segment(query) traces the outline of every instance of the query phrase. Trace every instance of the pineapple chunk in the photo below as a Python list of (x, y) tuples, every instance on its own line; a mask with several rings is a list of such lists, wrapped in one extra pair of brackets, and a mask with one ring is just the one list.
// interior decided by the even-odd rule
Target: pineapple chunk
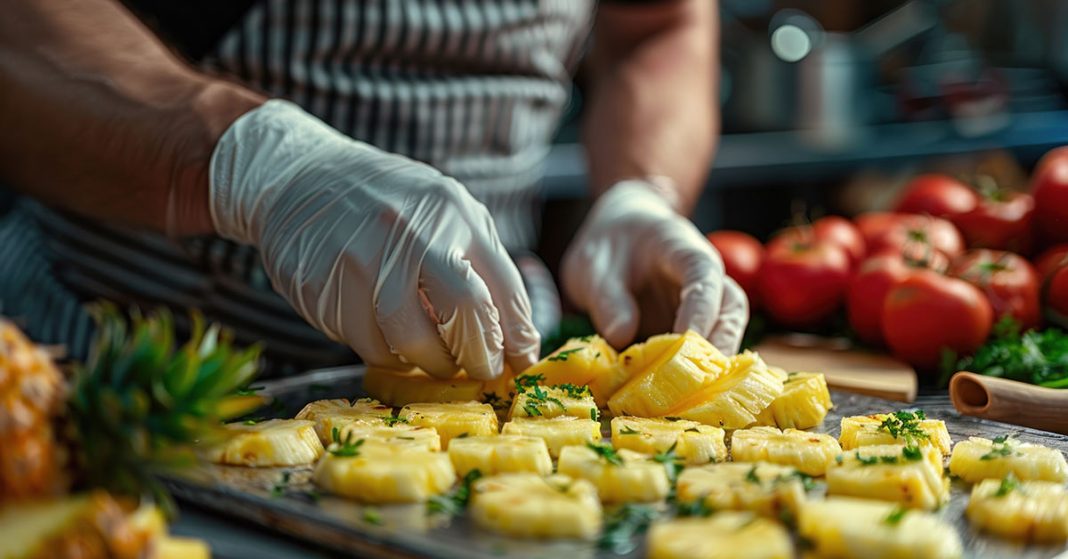
[(912, 441), (918, 444), (931, 444), (945, 456), (950, 454), (952, 442), (944, 421), (940, 420), (928, 419), (918, 411), (906, 411), (890, 414), (876, 414), (865, 416), (844, 417), (841, 421), (841, 434), (839, 440), (844, 451), (871, 445), (906, 444)]
[(1017, 481), (1013, 476), (1002, 480), (988, 479), (980, 482), (973, 487), (966, 513), (970, 522), (976, 527), (1003, 537), (1027, 541), (1044, 542), (1061, 542), (1068, 538), (1068, 490), (1060, 483), (1044, 481)]
[(503, 425), (502, 434), (530, 436), (543, 439), (547, 444), (550, 455), (554, 458), (559, 457), (561, 449), (567, 446), (583, 445), (589, 442), (598, 442), (601, 438), (601, 427), (600, 422), (589, 419), (581, 419), (570, 416), (561, 416), (556, 418), (546, 419), (532, 419), (518, 418)]
[(689, 397), (668, 414), (728, 429), (740, 429), (755, 423), (758, 415), (782, 394), (785, 376), (776, 370), (770, 369), (756, 353), (747, 351), (731, 358), (728, 371), (708, 386)]
[(757, 417), (757, 424), (784, 428), (806, 429), (819, 426), (833, 405), (830, 396), (825, 377), (820, 373), (794, 372), (788, 374), (783, 386), (783, 393), (779, 396), (763, 411)]
[(436, 379), (420, 369), (405, 371), (376, 367), (368, 367), (363, 380), (364, 391), (370, 396), (387, 405), (399, 407), (414, 403), (443, 403), (447, 402), (479, 400), (483, 394), (484, 382), (467, 378), (466, 373), (462, 371), (450, 379)]
[(850, 496), (898, 502), (907, 507), (932, 510), (939, 507), (949, 499), (949, 479), (944, 476), (941, 455), (933, 446), (870, 445), (844, 453), (836, 465), (831, 467), (826, 474), (828, 494)]
[(825, 434), (814, 433), (793, 429), (780, 430), (774, 427), (761, 426), (748, 429), (735, 431), (732, 437), (731, 454), (734, 461), (741, 462), (767, 462), (791, 466), (804, 473), (813, 476), (822, 476), (842, 451), (836, 439)]
[(774, 522), (743, 512), (722, 512), (707, 518), (683, 518), (654, 524), (648, 534), (648, 559), (791, 559), (793, 555), (793, 545), (786, 530)]
[(473, 522), (482, 528), (514, 537), (531, 538), (573, 538), (590, 539), (598, 536), (602, 523), (602, 511), (595, 487), (590, 482), (557, 474), (545, 477), (529, 473), (513, 473), (481, 478), (472, 485), (470, 511)]
[(607, 408), (609, 399), (628, 381), (630, 377), (627, 371), (622, 368), (617, 362), (609, 369), (603, 371), (588, 384), (594, 398), (595, 402), (599, 408)]
[(508, 365), (505, 365), (503, 373), (495, 379), (484, 381), (481, 389), (481, 393), (478, 399), (481, 402), (489, 404), (496, 410), (503, 412), (508, 411), (512, 405), (515, 392), (515, 379), (516, 377)]
[(541, 375), (545, 385), (571, 384), (576, 385), (587, 385), (595, 379), (611, 374), (616, 365), (617, 353), (604, 339), (596, 335), (572, 338), (545, 358), (528, 368), (523, 374), (535, 376)]
[(976, 483), (984, 479), (1003, 479), (1010, 473), (1020, 480), (1029, 481), (1033, 480), (1063, 482), (1068, 481), (1068, 466), (1062, 453), (1058, 450), (1039, 445), (1023, 442), (1007, 436), (1002, 436), (991, 440), (972, 436), (966, 441), (959, 442), (954, 446), (949, 463), (950, 473), (970, 483)]
[(206, 542), (193, 538), (169, 536), (165, 536), (155, 541), (155, 554), (151, 556), (154, 559), (210, 559), (211, 555), (210, 548)]
[(453, 439), (448, 450), (449, 456), (459, 476), (463, 476), (472, 470), (477, 469), (484, 475), (493, 475), (503, 473), (526, 472), (548, 475), (553, 471), (552, 463), (545, 440), (535, 437), (512, 435), (496, 435), (494, 436), (478, 436)]
[(595, 419), (599, 417), (597, 406), (588, 387), (572, 385), (560, 385), (556, 386), (532, 386), (526, 387), (515, 396), (509, 415), (511, 419), (522, 417), (540, 417), (549, 418), (567, 415), (579, 418)]
[(354, 421), (365, 419), (373, 419), (392, 416), (392, 409), (372, 399), (364, 398), (351, 403), (344, 399), (319, 400), (308, 403), (295, 417), (295, 419), (315, 421), (315, 430), (324, 445), (330, 444), (332, 431)]
[(627, 378), (631, 378), (644, 371), (676, 344), (683, 335), (671, 333), (658, 335), (648, 338), (645, 342), (633, 344), (621, 353), (618, 359), (621, 369)]
[[(442, 449), (441, 439), (436, 429), (429, 427), (411, 425), (402, 419), (389, 417), (386, 424), (381, 418), (367, 421), (355, 421), (344, 425), (338, 431), (338, 439), (343, 441), (347, 438), (358, 439), (374, 440), (400, 446), (406, 446), (432, 451), (438, 451)], [(331, 442), (333, 436), (331, 431)]]
[(603, 503), (649, 502), (660, 501), (666, 497), (670, 489), (670, 483), (665, 465), (654, 460), (648, 455), (626, 450), (615, 451), (610, 445), (590, 443), (586, 446), (565, 446), (561, 451), (558, 464), (558, 472), (576, 479), (585, 479), (594, 484)]
[(423, 403), (409, 404), (400, 410), (398, 417), (408, 421), (410, 425), (434, 428), (440, 436), (442, 448), (447, 449), (451, 440), (459, 436), (477, 436), (496, 435), (498, 431), (498, 422), (496, 414), (491, 405), (472, 401), (470, 402), (435, 403)]
[(338, 449), (333, 446), (318, 464), (312, 477), (318, 486), (332, 493), (367, 503), (419, 503), (447, 491), (456, 480), (456, 473), (447, 454), (409, 447), (390, 445), (377, 441), (364, 440), (356, 443), (349, 454), (342, 452), (346, 447)]
[(955, 559), (962, 556), (962, 545), (954, 527), (930, 513), (899, 508), (891, 503), (844, 497), (830, 497), (825, 500), (806, 501), (801, 508), (798, 528), (800, 536), (813, 545), (816, 556), (846, 559)]
[(746, 510), (777, 519), (786, 514), (794, 517), (805, 498), (805, 487), (800, 472), (790, 467), (758, 462), (754, 463), (726, 463), (687, 468), (680, 473), (677, 482), (678, 500), (683, 503), (702, 502), (711, 510)]
[(648, 366), (635, 374), (609, 399), (608, 406), (615, 416), (632, 415), (642, 417), (656, 417), (669, 415), (669, 411), (701, 389), (710, 385), (729, 369), (729, 359), (703, 337), (692, 331), (682, 335), (673, 335), (674, 341), (668, 346), (668, 337), (658, 337), (656, 347), (666, 346), (664, 351), (658, 357), (652, 358), (652, 352), (642, 356), (642, 363), (649, 362)]
[(230, 435), (222, 442), (212, 445), (205, 450), (205, 458), (214, 463), (240, 466), (263, 467), (293, 466), (310, 464), (316, 461), (323, 453), (324, 449), (316, 433), (313, 421), (290, 419), (273, 419), (249, 425), (232, 423), (225, 426)]
[(685, 420), (672, 421), (664, 419), (625, 417), (616, 417), (611, 420), (611, 442), (616, 449), (627, 449), (641, 453), (652, 454), (665, 452), (673, 447), (676, 455), (683, 459), (685, 464), (693, 465), (725, 461), (728, 455), (725, 443), (725, 431), (719, 428)]

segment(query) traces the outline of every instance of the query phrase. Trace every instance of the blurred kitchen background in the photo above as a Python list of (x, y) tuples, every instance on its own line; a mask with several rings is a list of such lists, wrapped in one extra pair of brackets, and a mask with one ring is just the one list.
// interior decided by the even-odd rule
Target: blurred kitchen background
[[(763, 238), (803, 215), (813, 219), (830, 212), (848, 215), (888, 206), (909, 177), (920, 171), (937, 170), (961, 175), (992, 174), (1002, 185), (1026, 188), (1026, 174), (1046, 149), (1068, 143), (1068, 2), (1053, 0), (720, 0), (722, 76), (718, 102), (722, 109), (722, 134), (716, 160), (694, 220), (704, 232), (720, 228), (741, 229)], [(566, 121), (560, 130), (547, 165), (545, 208), (541, 252), (553, 268), (587, 207), (582, 152), (578, 142), (578, 123), (583, 105), (581, 72)]]

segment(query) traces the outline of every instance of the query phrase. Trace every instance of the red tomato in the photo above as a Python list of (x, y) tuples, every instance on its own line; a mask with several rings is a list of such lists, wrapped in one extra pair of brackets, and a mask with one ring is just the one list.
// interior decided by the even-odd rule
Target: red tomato
[(927, 269), (944, 269), (948, 263), (944, 256), (933, 252), (933, 260), (914, 260), (896, 251), (889, 251), (870, 257), (862, 263), (850, 281), (846, 302), (847, 313), (850, 324), (859, 337), (870, 344), (881, 345), (885, 343), (882, 331), (884, 301), (889, 291), (919, 271)]
[(1047, 315), (1051, 322), (1055, 323), (1063, 328), (1068, 328), (1068, 266), (1060, 266), (1050, 277), (1044, 286), (1044, 298), (1047, 308)]
[(1033, 225), (1035, 210), (1034, 198), (1029, 194), (1016, 192), (1000, 191), (991, 196), (983, 197), (973, 211), (953, 216), (949, 218), (958, 228), (971, 248), (987, 248), (1010, 251), (1023, 254), (1029, 254), (1033, 245)]
[(934, 371), (939, 365), (943, 349), (949, 349), (961, 354), (972, 353), (986, 341), (993, 324), (993, 312), (985, 296), (974, 286), (962, 280), (944, 276), (932, 271), (919, 271), (889, 291), (884, 303), (883, 316), (883, 334), (889, 347), (895, 355), (922, 370)]
[(1063, 265), (1068, 265), (1068, 243), (1052, 246), (1034, 259), (1034, 266), (1040, 282), (1046, 281), (1053, 272)]
[(807, 243), (780, 243), (774, 246), (769, 245), (758, 281), (758, 292), (762, 306), (774, 320), (787, 327), (808, 327), (821, 323), (837, 310), (844, 297), (850, 276), (850, 262), (846, 252), (840, 247), (827, 241), (814, 241)]
[(914, 177), (907, 185), (895, 208), (895, 212), (917, 214), (925, 214), (937, 217), (953, 216), (971, 211), (978, 205), (978, 196), (969, 186), (949, 176), (938, 174), (925, 174)]
[(959, 232), (953, 224), (944, 219), (922, 215), (879, 212), (869, 212), (859, 216), (854, 220), (864, 239), (869, 256), (888, 250), (905, 251), (917, 245), (922, 247), (927, 246), (951, 258), (964, 252), (964, 242)]
[(805, 244), (814, 241), (824, 241), (840, 247), (845, 251), (853, 267), (865, 258), (866, 250), (864, 240), (859, 231), (849, 220), (839, 216), (827, 216), (817, 220), (810, 225), (803, 225), (786, 228), (774, 236), (768, 244), (769, 250), (782, 244)]
[(1041, 320), (1039, 296), (1039, 282), (1036, 272), (1026, 260), (1018, 255), (1008, 252), (980, 249), (971, 251), (954, 261), (949, 271), (950, 275), (963, 279), (980, 289), (986, 296), (990, 303), (995, 317), (1010, 315), (1020, 323), (1024, 331), (1038, 326)]
[(723, 261), (727, 275), (735, 280), (752, 301), (756, 293), (756, 282), (764, 255), (764, 249), (761, 243), (755, 238), (743, 232), (726, 230), (709, 233), (708, 239), (719, 253)]
[(1032, 193), (1035, 205), (1035, 222), (1038, 231), (1048, 242), (1068, 242), (1068, 146), (1049, 151), (1039, 163), (1032, 178)]

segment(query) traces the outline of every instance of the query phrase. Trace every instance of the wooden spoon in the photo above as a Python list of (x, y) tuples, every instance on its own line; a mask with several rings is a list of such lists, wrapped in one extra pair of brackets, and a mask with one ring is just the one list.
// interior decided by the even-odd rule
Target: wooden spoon
[(1047, 388), (1006, 379), (979, 375), (969, 372), (958, 372), (951, 379), (949, 389), (950, 397), (954, 406), (961, 414), (989, 419), (1068, 435), (1068, 390)]

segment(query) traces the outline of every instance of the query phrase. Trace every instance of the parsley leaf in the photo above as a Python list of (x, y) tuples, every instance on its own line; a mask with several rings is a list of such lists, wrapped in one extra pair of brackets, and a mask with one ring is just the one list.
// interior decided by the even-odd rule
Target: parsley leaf
[(900, 507), (900, 506), (894, 508), (887, 516), (883, 521), (886, 524), (893, 526), (895, 526), (901, 522), (901, 521), (908, 512), (908, 508)]
[(627, 504), (607, 514), (604, 528), (597, 545), (602, 549), (609, 550), (617, 554), (625, 554), (634, 550), (637, 546), (634, 537), (645, 532), (658, 514), (657, 510), (651, 505), (645, 505)]
[(1019, 481), (1011, 471), (1006, 477), (1002, 479), (997, 491), (994, 493), (994, 497), (1003, 497), (1019, 487)]
[(355, 457), (359, 455), (359, 449), (364, 443), (364, 439), (353, 440), (355, 435), (350, 431), (346, 435), (343, 441), (340, 437), (340, 433), (338, 428), (334, 427), (331, 433), (333, 442), (330, 445), (327, 450), (331, 454), (338, 457)]
[(923, 454), (921, 450), (918, 446), (908, 445), (903, 448), (902, 452), (902, 456), (908, 461), (918, 461), (923, 458)]
[(755, 484), (760, 484), (761, 482), (760, 478), (758, 477), (756, 472), (758, 467), (754, 464), (747, 473), (745, 478), (747, 482)]
[(1015, 449), (1015, 441), (1011, 435), (1002, 435), (994, 438), (990, 451), (980, 457), (980, 460), (987, 461), (1007, 456), (1011, 456)]
[(583, 347), (579, 347), (561, 351), (557, 353), (546, 358), (547, 361), (554, 362), (558, 362), (567, 361), (570, 355), (582, 350), (586, 348)]
[(382, 518), (380, 513), (377, 509), (368, 507), (364, 511), (362, 517), (363, 521), (375, 525), (380, 525), (383, 523)]
[(616, 466), (622, 466), (623, 462), (621, 458), (613, 447), (606, 443), (597, 443), (587, 442), (586, 446), (597, 454), (602, 459), (609, 464)]
[(859, 451), (855, 451), (855, 456), (856, 460), (863, 466), (867, 466), (874, 465), (880, 462), (879, 457), (875, 456), (870, 456), (866, 457), (861, 455)]
[(887, 415), (877, 429), (887, 432), (892, 438), (905, 440), (906, 444), (911, 444), (918, 440), (925, 440), (929, 438), (928, 434), (921, 429), (920, 422), (926, 419), (925, 413), (921, 410), (906, 410), (894, 412)]
[(271, 497), (282, 497), (285, 493), (290, 480), (291, 474), (287, 471), (283, 472), (281, 480), (273, 485), (271, 492)]
[(1056, 388), (1068, 388), (1068, 334), (1057, 328), (1048, 328), (1042, 331), (1030, 330), (1021, 334), (1019, 324), (1006, 315), (995, 327), (991, 339), (972, 355), (948, 364), (952, 372), (966, 370), (985, 375), (1006, 378)]
[(445, 514), (453, 516), (462, 513), (469, 503), (471, 496), (471, 490), (473, 483), (482, 477), (482, 472), (478, 469), (472, 469), (462, 479), (459, 486), (446, 495), (437, 495), (432, 497), (427, 503), (427, 514)]
[(515, 378), (514, 381), (517, 393), (524, 393), (529, 388), (536, 387), (538, 383), (544, 380), (544, 376), (541, 374), (524, 374)]
[(409, 420), (405, 418), (389, 416), (384, 416), (382, 419), (386, 426), (394, 426), (398, 424), (408, 424)]

